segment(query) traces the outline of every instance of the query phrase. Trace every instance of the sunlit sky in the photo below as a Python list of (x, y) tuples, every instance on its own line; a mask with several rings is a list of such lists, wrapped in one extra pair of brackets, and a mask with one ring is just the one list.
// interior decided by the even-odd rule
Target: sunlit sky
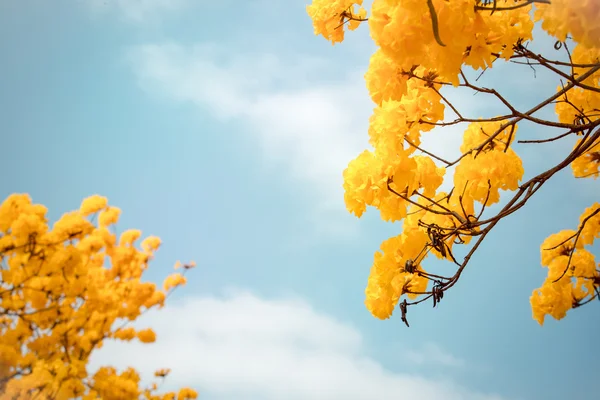
[[(401, 226), (382, 222), (374, 209), (358, 220), (344, 210), (341, 174), (348, 162), (368, 146), (367, 123), (373, 107), (362, 79), (374, 47), (365, 24), (335, 47), (314, 34), (302, 0), (207, 0), (4, 0), (0, 2), (0, 107), (4, 172), (0, 178), (0, 198), (22, 191), (48, 207), (51, 221), (78, 206), (83, 198), (98, 193), (123, 210), (118, 229), (138, 228), (164, 240), (146, 278), (160, 283), (177, 260), (195, 260), (199, 266), (188, 275), (189, 284), (175, 293), (166, 308), (146, 315), (139, 325), (155, 327), (159, 339), (154, 345), (107, 345), (92, 359), (92, 365), (135, 366), (148, 378), (160, 366), (173, 369), (163, 388), (195, 387), (206, 400), (508, 399), (594, 398), (597, 392), (598, 307), (595, 302), (541, 328), (532, 318), (528, 297), (543, 281), (546, 272), (540, 265), (539, 243), (552, 232), (576, 227), (581, 211), (599, 199), (597, 181), (573, 180), (571, 170), (563, 171), (520, 211), (497, 226), (471, 261), (462, 279), (434, 310), (429, 303), (409, 309), (410, 328), (405, 327), (397, 314), (385, 322), (371, 317), (364, 305), (364, 289), (374, 253), (384, 239), (399, 233)], [(496, 86), (522, 109), (530, 108), (540, 96), (554, 92), (558, 82), (540, 70), (499, 68), (484, 75), (481, 85)], [(529, 177), (549, 167), (570, 149), (571, 143), (518, 148)], [(465, 93), (447, 93), (466, 114), (478, 117), (502, 112), (492, 99)], [(450, 157), (459, 150), (461, 127), (428, 133), (423, 147)], [(520, 138), (539, 138), (548, 133), (524, 124), (518, 131)], [(543, 37), (541, 47), (553, 42)]]

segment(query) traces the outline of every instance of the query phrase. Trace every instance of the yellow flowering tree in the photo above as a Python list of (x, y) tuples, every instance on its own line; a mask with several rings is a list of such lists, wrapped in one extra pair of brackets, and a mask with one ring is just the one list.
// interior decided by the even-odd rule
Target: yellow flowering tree
[[(156, 336), (150, 328), (137, 330), (128, 325), (149, 309), (162, 307), (169, 292), (186, 283), (184, 274), (174, 273), (165, 280), (162, 290), (152, 283), (142, 282), (141, 278), (160, 243), (160, 238), (151, 236), (144, 239), (139, 250), (134, 244), (141, 236), (140, 230), (127, 230), (118, 237), (109, 228), (119, 220), (120, 209), (108, 205), (106, 197), (96, 196), (84, 199), (79, 210), (64, 214), (51, 228), (46, 218), (47, 207), (33, 203), (27, 194), (12, 194), (0, 206), (0, 398), (20, 400), (113, 399), (194, 399), (198, 397), (193, 389), (183, 388), (177, 393), (157, 394), (157, 384), (141, 388), (139, 375), (132, 367), (120, 372), (108, 365), (95, 371), (88, 371), (88, 361), (92, 353), (101, 347), (106, 339), (129, 341), (135, 339), (145, 343), (155, 342)], [(157, 370), (155, 377), (163, 379), (170, 370)], [(184, 271), (192, 267), (194, 263), (184, 266)]]
[[(384, 221), (402, 221), (402, 233), (383, 242), (375, 255), (366, 289), (366, 307), (376, 318), (389, 318), (397, 305), (407, 326), (407, 308), (428, 300), (435, 306), (447, 291), (456, 284), (473, 254), (488, 234), (501, 219), (516, 212), (556, 173), (570, 166), (576, 178), (598, 178), (600, 159), (600, 1), (589, 0), (373, 0), (369, 13), (362, 7), (362, 0), (313, 0), (307, 11), (313, 22), (315, 34), (321, 35), (334, 44), (343, 41), (346, 27), (353, 30), (366, 21), (376, 48), (365, 75), (366, 85), (375, 105), (368, 132), (372, 149), (366, 150), (350, 162), (343, 174), (346, 208), (359, 218), (369, 206), (376, 208)], [(577, 226), (550, 236), (541, 244), (541, 264), (549, 269), (547, 279), (531, 296), (532, 316), (542, 325), (546, 314), (560, 320), (571, 309), (587, 303), (600, 296), (599, 266), (589, 248), (600, 235), (600, 203), (595, 203), (584, 211)], [(562, 82), (555, 92), (528, 110), (519, 110), (502, 95), (501, 87), (489, 88), (478, 86), (476, 80), (467, 78), (466, 70), (487, 70), (498, 64), (508, 62), (548, 70)], [(531, 178), (524, 182), (524, 169), (516, 144), (524, 146), (555, 141), (567, 142), (562, 160), (546, 171), (533, 173)], [(447, 160), (421, 147), (421, 136), (436, 127), (463, 125), (464, 132), (460, 156), (454, 160)], [(467, 115), (443, 93), (452, 90), (470, 90), (506, 108), (504, 114), (479, 118)], [(528, 45), (532, 40), (535, 23), (556, 39), (552, 56), (530, 51)], [(533, 140), (517, 140), (517, 129), (523, 122), (544, 127), (547, 136)], [(425, 259), (431, 254), (450, 263), (455, 269), (435, 274), (425, 269)], [(452, 190), (440, 190), (446, 174), (453, 169)], [(556, 119), (544, 119), (539, 112), (554, 107)], [(498, 204), (499, 211), (490, 213), (489, 205)], [(463, 255), (458, 256), (460, 246), (464, 246)]]

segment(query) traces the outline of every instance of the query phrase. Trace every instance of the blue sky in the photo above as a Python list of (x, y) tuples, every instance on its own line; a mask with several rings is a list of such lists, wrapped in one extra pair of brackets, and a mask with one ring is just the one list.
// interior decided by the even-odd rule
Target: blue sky
[[(336, 47), (314, 36), (304, 1), (80, 0), (0, 2), (0, 48), (3, 60), (0, 81), (4, 172), (1, 177), (0, 198), (14, 192), (29, 192), (35, 201), (48, 206), (51, 220), (78, 206), (83, 198), (99, 192), (124, 211), (118, 229), (137, 228), (164, 240), (147, 278), (159, 282), (170, 272), (175, 260), (196, 260), (199, 266), (189, 274), (189, 285), (175, 293), (166, 309), (149, 315), (140, 323), (156, 328), (159, 342), (150, 346), (108, 344), (93, 360), (93, 364), (134, 365), (147, 375), (156, 367), (173, 369), (164, 387), (194, 386), (206, 400), (262, 399), (557, 399), (595, 395), (598, 317), (596, 303), (570, 313), (567, 319), (540, 327), (531, 317), (529, 297), (546, 275), (539, 262), (539, 244), (550, 233), (575, 227), (582, 210), (598, 200), (597, 181), (573, 180), (570, 169), (560, 174), (522, 210), (499, 225), (472, 259), (461, 281), (435, 310), (428, 304), (409, 310), (410, 329), (405, 328), (397, 315), (383, 322), (370, 316), (362, 303), (371, 261), (382, 240), (400, 232), (400, 226), (381, 222), (374, 209), (359, 221), (344, 211), (340, 172), (367, 144), (368, 117), (373, 109), (362, 78), (374, 48), (365, 25)], [(539, 70), (536, 80), (526, 66), (516, 74), (508, 67), (483, 76), (484, 85), (500, 85), (506, 95), (524, 109), (535, 105), (535, 98), (554, 91), (557, 83)], [(528, 177), (559, 159), (572, 144), (520, 147)], [(430, 133), (425, 148), (450, 157), (460, 144), (460, 128)], [(493, 101), (463, 93), (448, 93), (467, 114), (481, 116), (497, 113)], [(540, 137), (548, 133), (524, 124), (519, 130), (520, 138)]]

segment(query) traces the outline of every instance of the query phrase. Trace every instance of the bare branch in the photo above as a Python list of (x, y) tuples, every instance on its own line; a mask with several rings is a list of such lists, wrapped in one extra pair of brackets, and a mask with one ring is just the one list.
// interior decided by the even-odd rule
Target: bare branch
[(474, 10), (481, 11), (485, 11), (489, 10), (492, 14), (496, 11), (506, 11), (513, 10), (528, 6), (535, 3), (550, 4), (550, 0), (528, 0), (521, 3), (513, 6), (503, 7), (496, 7), (496, 1), (494, 0), (494, 4), (493, 7), (480, 6), (476, 5)]

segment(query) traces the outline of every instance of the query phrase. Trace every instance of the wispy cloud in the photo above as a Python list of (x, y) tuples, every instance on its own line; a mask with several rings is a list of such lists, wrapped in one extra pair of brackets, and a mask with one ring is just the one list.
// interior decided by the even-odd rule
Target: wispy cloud
[(272, 54), (230, 55), (215, 46), (203, 45), (188, 47), (172, 44), (139, 46), (131, 51), (130, 58), (142, 87), (154, 93), (158, 92), (178, 101), (190, 102), (222, 119), (236, 118), (249, 122), (249, 130), (255, 134), (266, 156), (273, 162), (285, 164), (292, 176), (302, 180), (330, 199), (332, 194), (338, 199), (341, 192), (342, 172), (346, 165), (367, 143), (366, 131), (371, 105), (359, 72), (338, 83), (316, 83), (304, 78), (325, 64), (317, 59), (297, 57), (285, 63)]
[(449, 367), (461, 367), (465, 366), (465, 361), (449, 353), (434, 343), (425, 343), (420, 349), (411, 349), (407, 351), (406, 357), (410, 362), (421, 365), (430, 364)]
[[(130, 365), (139, 369), (147, 377), (152, 375), (152, 367), (172, 367), (173, 371), (166, 382), (170, 389), (183, 385), (194, 386), (202, 391), (204, 399), (284, 399), (359, 400), (409, 398), (440, 400), (501, 400), (498, 395), (477, 393), (445, 379), (428, 379), (420, 376), (399, 374), (386, 369), (366, 353), (361, 334), (356, 328), (316, 311), (307, 303), (298, 299), (264, 299), (244, 291), (231, 291), (228, 295), (219, 297), (197, 297), (187, 299), (181, 304), (169, 306), (161, 312), (144, 316), (140, 323), (157, 328), (158, 341), (152, 345), (128, 344), (109, 342), (92, 361), (93, 366), (110, 363), (119, 367)], [(460, 362), (437, 348), (432, 348), (431, 352), (446, 364)]]
[(297, 56), (284, 61), (274, 55), (261, 53), (238, 55), (208, 44), (187, 47), (174, 44), (138, 46), (130, 51), (129, 59), (142, 87), (147, 91), (181, 102), (191, 103), (220, 120), (236, 119), (243, 122), (247, 132), (239, 133), (255, 135), (258, 150), (273, 168), (279, 169), (290, 178), (295, 190), (312, 197), (319, 213), (337, 211), (340, 215), (345, 213), (343, 204), (342, 173), (349, 161), (358, 155), (367, 145), (368, 118), (372, 108), (360, 70), (331, 82), (324, 81), (319, 72), (332, 66), (317, 58)]
[(88, 0), (87, 2), (93, 12), (100, 13), (115, 12), (127, 20), (135, 23), (152, 22), (156, 21), (158, 17), (162, 16), (167, 12), (172, 12), (182, 10), (188, 4), (188, 0)]

